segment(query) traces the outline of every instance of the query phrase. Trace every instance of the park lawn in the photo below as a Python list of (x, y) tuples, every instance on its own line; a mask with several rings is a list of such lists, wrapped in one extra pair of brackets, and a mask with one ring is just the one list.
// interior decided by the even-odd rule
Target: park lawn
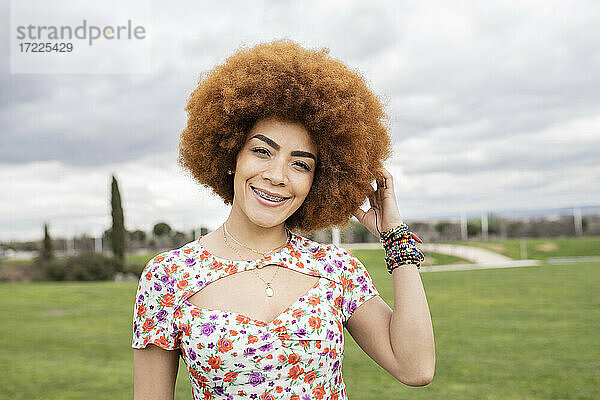
[[(527, 251), (526, 258), (529, 259), (546, 260), (547, 258), (558, 257), (600, 256), (600, 236), (586, 236), (577, 238), (532, 238), (524, 239)], [(507, 240), (489, 241), (484, 242), (472, 240), (464, 242), (452, 242), (456, 244), (482, 247), (502, 254), (514, 259), (521, 259), (521, 239), (505, 239)]]
[[(426, 387), (412, 388), (398, 382), (363, 353), (347, 332), (343, 372), (350, 400), (403, 398), (429, 399), (592, 399), (600, 390), (597, 373), (600, 363), (600, 349), (593, 344), (600, 325), (600, 306), (597, 294), (600, 288), (600, 262), (575, 265), (547, 265), (536, 267), (422, 273), (434, 324), (437, 360), (435, 380)], [(132, 399), (132, 375), (131, 322), (136, 282), (74, 282), (56, 283), (40, 282), (28, 284), (0, 284), (0, 317), (3, 322), (0, 331), (0, 399)], [(380, 293), (388, 304), (392, 304), (392, 284), (380, 258), (366, 249), (355, 253), (366, 265)], [(192, 399), (185, 366), (181, 362), (175, 399)]]

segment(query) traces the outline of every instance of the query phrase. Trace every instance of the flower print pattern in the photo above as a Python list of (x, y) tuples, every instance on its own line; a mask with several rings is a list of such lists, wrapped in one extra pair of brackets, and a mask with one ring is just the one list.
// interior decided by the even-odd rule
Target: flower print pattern
[[(351, 314), (363, 303), (378, 293), (366, 269), (359, 260), (346, 250), (333, 245), (323, 245), (293, 233), (290, 243), (283, 249), (261, 260), (248, 262), (223, 260), (211, 254), (195, 240), (178, 249), (161, 253), (149, 261), (141, 275), (134, 304), (132, 348), (142, 348), (151, 344), (170, 350), (179, 349), (188, 369), (194, 399), (209, 399), (308, 400), (312, 399), (345, 400), (347, 396), (341, 370), (344, 346), (343, 328)], [(261, 321), (239, 313), (200, 308), (186, 300), (202, 288), (221, 277), (269, 264), (275, 264), (320, 278), (315, 285), (271, 322)]]

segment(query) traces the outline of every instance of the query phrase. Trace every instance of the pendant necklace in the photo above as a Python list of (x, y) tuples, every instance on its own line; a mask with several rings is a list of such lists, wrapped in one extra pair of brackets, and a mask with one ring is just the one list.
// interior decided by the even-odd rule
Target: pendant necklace
[[(223, 225), (223, 237), (226, 244), (229, 247), (237, 254), (240, 259), (245, 260), (240, 254), (228, 241), (227, 236), (229, 236), (233, 241), (239, 245), (263, 256), (263, 258), (281, 248), (289, 244), (291, 237), (290, 231), (286, 228), (286, 233), (287, 239), (284, 244), (266, 252), (262, 252), (256, 249), (251, 248), (241, 243), (234, 238), (227, 230), (225, 223)], [(254, 274), (266, 284), (265, 292), (268, 297), (272, 297), (274, 295), (274, 291), (271, 285), (271, 283), (274, 279), (279, 269), (278, 265), (275, 273), (269, 282), (265, 281), (253, 268), (252, 270)]]

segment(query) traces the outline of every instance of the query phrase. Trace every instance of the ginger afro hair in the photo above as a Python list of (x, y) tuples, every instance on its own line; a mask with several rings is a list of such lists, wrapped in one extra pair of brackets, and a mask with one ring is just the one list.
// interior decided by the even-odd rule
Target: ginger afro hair
[(228, 204), (233, 202), (233, 176), (225, 174), (227, 170), (235, 170), (235, 160), (251, 128), (260, 119), (270, 117), (299, 122), (304, 125), (317, 147), (319, 156), (311, 189), (303, 204), (285, 222), (289, 228), (308, 233), (334, 225), (343, 226), (347, 224), (353, 213), (373, 190), (370, 182), (381, 177), (383, 161), (391, 155), (391, 142), (386, 125), (387, 117), (379, 100), (371, 91), (360, 75), (329, 56), (329, 49), (309, 50), (289, 40), (278, 40), (248, 48), (241, 48), (224, 63), (201, 75), (198, 86), (191, 94), (185, 109), (188, 114), (187, 126), (181, 133), (178, 162), (201, 184), (210, 188)]

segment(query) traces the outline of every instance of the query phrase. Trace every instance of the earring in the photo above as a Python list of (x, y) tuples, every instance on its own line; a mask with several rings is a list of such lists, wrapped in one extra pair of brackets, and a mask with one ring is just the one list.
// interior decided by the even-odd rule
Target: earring
[(229, 175), (233, 175), (233, 171), (232, 170), (228, 170), (227, 173)]

